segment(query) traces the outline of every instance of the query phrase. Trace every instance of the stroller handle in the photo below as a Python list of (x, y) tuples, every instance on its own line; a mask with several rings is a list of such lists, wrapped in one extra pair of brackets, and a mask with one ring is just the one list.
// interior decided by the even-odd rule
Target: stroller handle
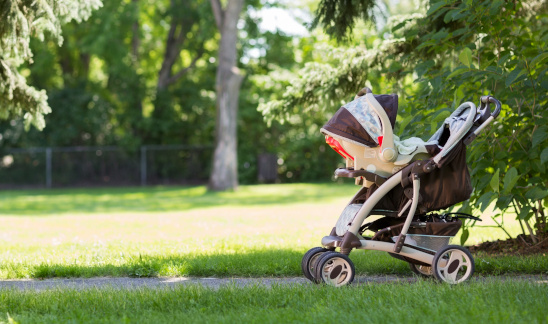
[[(479, 115), (472, 129), (472, 133), (465, 138), (464, 143), (468, 145), (479, 135), (481, 131), (495, 119), (497, 118), (500, 113), (501, 109), (501, 105), (500, 101), (495, 98), (491, 96), (481, 96), (480, 99), (480, 106), (478, 110)], [(491, 102), (495, 104), (495, 109), (491, 114), (490, 106)]]
[(494, 118), (497, 118), (501, 110), (501, 105), (500, 101), (495, 98), (491, 96), (483, 96), (481, 97), (480, 98), (480, 102), (481, 104), (479, 108), (482, 110), (486, 108), (490, 111), (489, 107), (490, 103), (494, 103), (495, 105), (495, 111), (490, 115)]

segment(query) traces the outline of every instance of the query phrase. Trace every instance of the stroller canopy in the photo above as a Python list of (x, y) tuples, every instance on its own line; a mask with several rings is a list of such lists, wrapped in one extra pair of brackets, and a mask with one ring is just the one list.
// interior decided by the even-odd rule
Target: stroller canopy
[[(364, 95), (356, 98), (339, 109), (335, 114), (322, 128), (322, 132), (327, 135), (335, 135), (340, 136), (364, 146), (375, 147), (379, 145), (379, 139), (383, 134), (382, 124), (380, 118), (375, 111), (369, 104)], [(375, 99), (380, 103), (387, 115), (390, 121), (393, 130), (398, 108), (398, 95), (374, 95)]]

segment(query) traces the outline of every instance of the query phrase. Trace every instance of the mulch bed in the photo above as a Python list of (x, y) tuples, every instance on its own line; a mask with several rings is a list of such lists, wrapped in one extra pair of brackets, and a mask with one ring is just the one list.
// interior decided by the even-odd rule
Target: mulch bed
[(530, 255), (535, 254), (548, 255), (548, 237), (542, 237), (538, 238), (538, 243), (534, 244), (529, 236), (525, 236), (521, 234), (516, 238), (486, 242), (472, 246), (468, 246), (469, 251), (474, 254), (478, 253), (492, 255)]

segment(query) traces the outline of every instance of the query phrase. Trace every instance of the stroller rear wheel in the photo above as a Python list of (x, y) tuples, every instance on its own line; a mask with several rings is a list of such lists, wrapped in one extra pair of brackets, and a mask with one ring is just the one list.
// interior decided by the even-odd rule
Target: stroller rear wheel
[(346, 255), (336, 252), (327, 252), (322, 255), (318, 262), (318, 265), (315, 270), (316, 274), (315, 276), (319, 282), (323, 282), (329, 285), (337, 287), (343, 286), (349, 284), (353, 281), (355, 274), (355, 268), (352, 261)]
[(306, 278), (316, 283), (320, 283), (315, 277), (315, 268), (320, 257), (326, 252), (331, 251), (321, 247), (315, 247), (306, 252), (302, 259), (301, 266), (302, 271)]
[(433, 274), (432, 267), (430, 266), (421, 265), (412, 263), (409, 263), (409, 266), (413, 273), (414, 273), (420, 276), (420, 277), (429, 278), (434, 275)]
[(452, 284), (456, 284), (464, 281), (470, 278), (474, 272), (475, 266), (474, 259), (468, 250), (462, 246), (454, 245), (448, 245), (437, 252), (434, 257), (432, 268), (434, 275), (438, 280)]

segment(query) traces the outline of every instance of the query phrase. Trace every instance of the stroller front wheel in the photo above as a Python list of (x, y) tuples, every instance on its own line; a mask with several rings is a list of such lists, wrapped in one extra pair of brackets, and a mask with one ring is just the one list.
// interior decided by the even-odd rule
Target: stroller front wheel
[(328, 252), (323, 254), (317, 263), (318, 265), (315, 270), (316, 274), (315, 276), (318, 281), (323, 282), (329, 285), (337, 287), (343, 286), (349, 284), (353, 281), (355, 274), (355, 268), (352, 262), (348, 256), (337, 252)]
[(470, 278), (474, 272), (475, 268), (475, 265), (473, 257), (467, 249), (461, 246), (455, 245), (448, 245), (437, 252), (434, 257), (432, 267), (435, 276), (438, 280), (452, 284), (460, 283)]
[(320, 257), (326, 252), (331, 251), (327, 249), (320, 247), (315, 247), (306, 252), (302, 259), (301, 263), (301, 267), (302, 271), (306, 278), (310, 280), (315, 283), (319, 283), (318, 279), (315, 276), (315, 267), (316, 267)]

